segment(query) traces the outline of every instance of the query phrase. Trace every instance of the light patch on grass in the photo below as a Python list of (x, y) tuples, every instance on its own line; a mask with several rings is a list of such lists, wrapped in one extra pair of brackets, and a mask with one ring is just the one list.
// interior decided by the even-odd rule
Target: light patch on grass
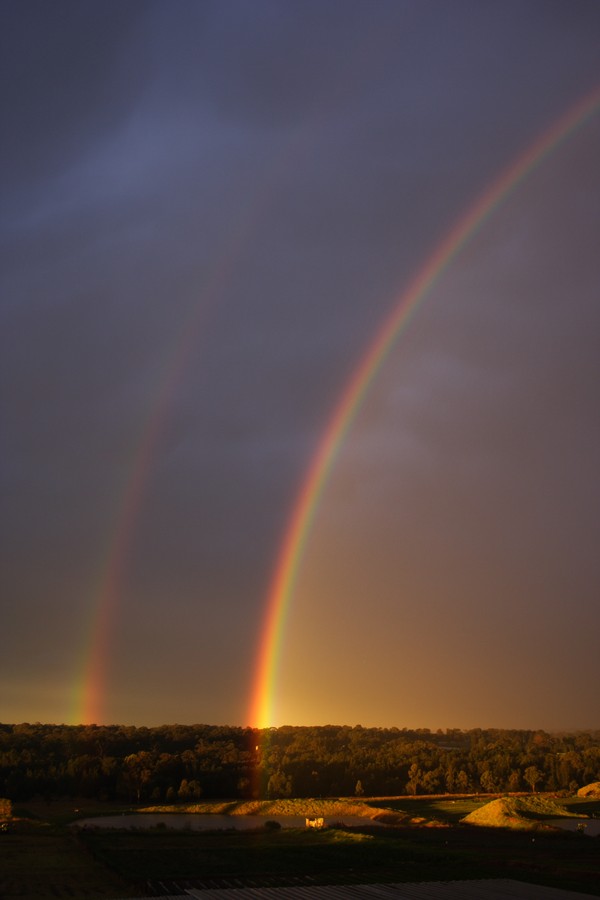
[(352, 844), (373, 841), (374, 839), (373, 835), (360, 833), (350, 832), (335, 829), (335, 827), (326, 832), (328, 842), (333, 843), (337, 843)]

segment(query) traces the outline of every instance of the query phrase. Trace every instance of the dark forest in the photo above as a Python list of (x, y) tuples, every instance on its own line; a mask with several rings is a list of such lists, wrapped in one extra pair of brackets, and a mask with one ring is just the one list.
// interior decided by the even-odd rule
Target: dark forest
[(353, 726), (283, 727), (265, 730), (211, 725), (144, 727), (122, 726), (75, 726), (32, 724), (0, 725), (0, 795), (16, 802), (39, 796), (49, 800), (67, 796), (150, 803), (189, 803), (202, 798), (252, 798), (356, 796), (388, 796), (445, 793), (451, 794), (532, 791), (573, 791), (590, 782), (600, 780), (600, 731), (549, 733), (542, 731), (479, 729), (417, 730)]

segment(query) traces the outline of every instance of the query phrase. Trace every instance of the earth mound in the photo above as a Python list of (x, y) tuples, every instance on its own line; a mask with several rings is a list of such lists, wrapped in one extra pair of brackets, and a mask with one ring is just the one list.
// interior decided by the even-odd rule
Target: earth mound
[(161, 813), (166, 812), (210, 814), (230, 815), (234, 816), (241, 815), (280, 816), (339, 817), (350, 816), (363, 817), (368, 820), (373, 819), (378, 815), (389, 811), (357, 800), (345, 799), (318, 799), (314, 798), (300, 799), (290, 799), (243, 801), (200, 801), (196, 803), (152, 806), (143, 808), (139, 812)]
[(507, 797), (491, 801), (461, 819), (462, 823), (487, 827), (500, 827), (526, 830), (540, 827), (540, 823), (545, 819), (571, 816), (562, 807), (550, 800), (537, 797), (525, 798)]
[(589, 784), (581, 788), (577, 792), (577, 796), (584, 798), (595, 798), (600, 799), (600, 781)]

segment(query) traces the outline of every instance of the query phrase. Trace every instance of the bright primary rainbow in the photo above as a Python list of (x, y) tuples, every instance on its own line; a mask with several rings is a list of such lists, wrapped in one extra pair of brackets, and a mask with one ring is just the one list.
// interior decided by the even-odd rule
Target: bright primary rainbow
[(68, 719), (71, 723), (101, 723), (104, 718), (111, 650), (127, 565), (128, 553), (159, 438), (163, 430), (172, 397), (195, 347), (205, 316), (222, 298), (244, 248), (248, 245), (260, 219), (268, 209), (282, 179), (307, 149), (305, 133), (293, 134), (283, 152), (279, 151), (276, 159), (265, 162), (264, 177), (258, 179), (229, 230), (227, 239), (218, 255), (199, 302), (194, 304), (167, 353), (157, 378), (156, 395), (129, 456), (124, 486), (116, 501), (115, 527), (108, 539), (105, 553), (97, 579), (97, 587), (90, 597), (88, 619), (71, 691)]
[(325, 485), (339, 450), (373, 382), (394, 344), (417, 308), (459, 253), (494, 212), (539, 164), (600, 109), (600, 86), (571, 108), (519, 156), (483, 193), (456, 222), (450, 231), (437, 246), (405, 290), (376, 334), (347, 384), (330, 418), (297, 496), (279, 552), (267, 600), (267, 607), (259, 648), (249, 713), (250, 724), (259, 728), (268, 728), (274, 724), (275, 689), (287, 617), (305, 547)]
[[(447, 236), (437, 247), (400, 298), (365, 353), (336, 406), (303, 482), (285, 532), (268, 597), (249, 714), (250, 722), (262, 728), (272, 724), (275, 676), (277, 672), (286, 619), (306, 541), (326, 482), (339, 449), (371, 385), (389, 352), (414, 311), (459, 252), (494, 211), (538, 164), (600, 108), (600, 88), (596, 88), (568, 111), (498, 178), (457, 222)], [(100, 723), (103, 719), (109, 658), (127, 553), (155, 448), (167, 414), (169, 402), (191, 352), (205, 308), (197, 307), (187, 321), (159, 380), (160, 388), (140, 440), (132, 453), (131, 473), (120, 503), (116, 529), (109, 542), (91, 613), (77, 678), (73, 687), (69, 719), (73, 723)], [(219, 295), (228, 277), (227, 268), (231, 249), (241, 245), (252, 221), (251, 214), (237, 231), (216, 267), (206, 292), (211, 302)]]

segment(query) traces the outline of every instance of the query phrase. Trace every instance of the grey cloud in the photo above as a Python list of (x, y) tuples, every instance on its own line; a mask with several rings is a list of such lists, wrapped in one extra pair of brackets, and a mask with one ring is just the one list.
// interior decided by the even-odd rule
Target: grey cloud
[(2, 7), (2, 42), (0, 50), (3, 70), (1, 104), (6, 116), (3, 143), (3, 157), (10, 170), (11, 187), (37, 183), (64, 170), (98, 137), (117, 126), (129, 112), (145, 79), (144, 67), (127, 65), (127, 47), (132, 33), (144, 12), (145, 4), (138, 2), (120, 3), (113, 0), (100, 4), (88, 1), (59, 0), (50, 4), (37, 0), (23, 0), (22, 4), (4, 3)]
[[(144, 641), (164, 636), (164, 666), (178, 664), (174, 608), (187, 624), (182, 639), (191, 659), (196, 635), (202, 651), (185, 672), (200, 681), (226, 650), (229, 623), (234, 687), (220, 701), (239, 712), (271, 572), (290, 510), (332, 410), (379, 327), (416, 271), (481, 190), (569, 105), (589, 91), (597, 65), (594, 7), (561, 3), (209, 3), (53, 4), (25, 3), (2, 9), (9, 22), (7, 180), (9, 201), (3, 211), (2, 401), (4, 549), (8, 582), (29, 611), (44, 603), (72, 624), (44, 661), (59, 671), (58, 656), (75, 655), (79, 627), (95, 604), (99, 574), (111, 555), (128, 497), (135, 508), (123, 546), (114, 670), (123, 677), (129, 710), (147, 670), (136, 635), (144, 615)], [(325, 571), (317, 592), (344, 575), (344, 540), (361, 585), (371, 579), (384, 596), (398, 545), (412, 566), (416, 595), (440, 586), (434, 572), (418, 583), (430, 552), (449, 575), (448, 596), (472, 598), (484, 585), (496, 596), (526, 574), (526, 554), (541, 562), (564, 539), (580, 585), (597, 577), (590, 554), (597, 434), (590, 421), (597, 397), (597, 126), (592, 122), (566, 143), (481, 230), (419, 309), (376, 380), (338, 459), (318, 516), (336, 538), (337, 576)], [(473, 580), (459, 574), (470, 547), (482, 557)], [(26, 628), (17, 604), (8, 615), (17, 636)], [(520, 496), (526, 507), (512, 538), (509, 525)], [(547, 526), (554, 507), (570, 525)], [(501, 548), (515, 564), (502, 576)]]

